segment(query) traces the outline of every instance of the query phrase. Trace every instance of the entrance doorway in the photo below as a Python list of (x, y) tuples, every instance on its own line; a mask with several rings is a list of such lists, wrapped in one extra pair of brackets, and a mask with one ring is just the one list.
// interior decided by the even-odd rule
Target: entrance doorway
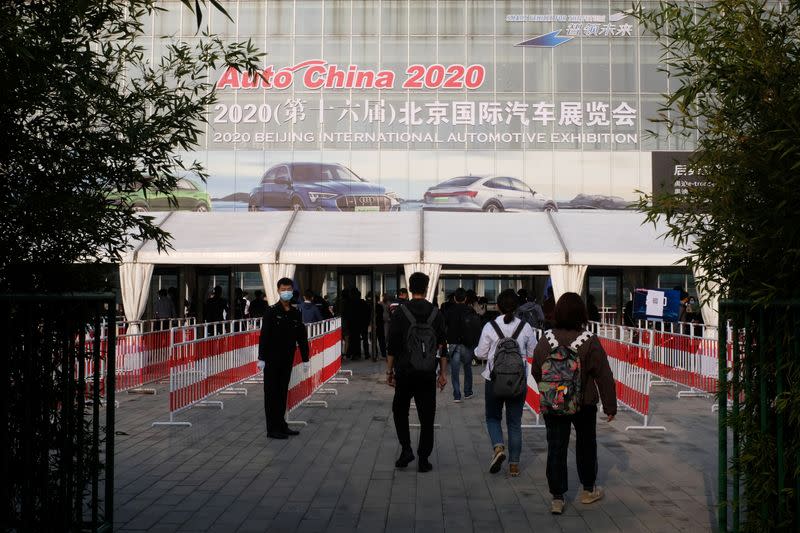
[(587, 294), (593, 298), (595, 304), (598, 308), (600, 313), (600, 322), (605, 323), (620, 323), (622, 304), (622, 275), (620, 271), (601, 271), (597, 272), (590, 272), (587, 277), (588, 279), (588, 290)]
[(404, 276), (401, 269), (395, 266), (385, 267), (340, 267), (335, 271), (326, 272), (325, 292), (343, 321), (343, 333), (345, 337), (345, 353), (354, 359), (369, 357), (374, 359), (386, 355), (386, 335), (388, 327), (388, 310), (382, 302), (385, 293), (391, 301), (397, 291), (404, 283)]

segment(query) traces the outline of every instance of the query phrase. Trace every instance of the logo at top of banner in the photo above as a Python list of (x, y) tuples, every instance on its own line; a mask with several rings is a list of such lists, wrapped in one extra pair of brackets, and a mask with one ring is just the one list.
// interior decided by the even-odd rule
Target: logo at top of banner
[(553, 48), (569, 41), (576, 37), (587, 38), (599, 37), (614, 38), (625, 38), (633, 36), (633, 24), (622, 21), (630, 15), (619, 12), (610, 15), (572, 14), (546, 14), (506, 15), (506, 22), (549, 23), (564, 23), (564, 27), (537, 36), (517, 44), (516, 46)]
[(552, 48), (569, 41), (573, 39), (573, 37), (563, 37), (559, 36), (561, 30), (557, 30), (552, 32), (533, 38), (518, 44), (515, 46), (544, 47)]

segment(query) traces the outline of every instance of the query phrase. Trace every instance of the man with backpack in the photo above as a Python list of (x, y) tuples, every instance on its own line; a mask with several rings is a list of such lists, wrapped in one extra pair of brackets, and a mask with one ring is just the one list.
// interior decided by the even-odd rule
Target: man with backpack
[[(409, 423), (410, 400), (414, 399), (420, 422), (420, 433), (417, 451), (419, 472), (427, 472), (433, 469), (429, 457), (433, 449), (437, 382), (441, 391), (446, 384), (447, 358), (440, 355), (446, 344), (445, 326), (443, 318), (436, 307), (425, 299), (429, 282), (428, 275), (418, 272), (409, 276), (409, 287), (413, 298), (407, 303), (398, 307), (391, 318), (388, 342), (387, 371), (387, 384), (395, 388), (392, 410), (396, 430), (402, 451), (394, 466), (404, 469), (415, 458), (411, 446)], [(437, 367), (439, 371), (437, 380)]]
[(521, 288), (517, 293), (520, 302), (520, 306), (516, 312), (516, 316), (526, 322), (534, 329), (542, 329), (544, 322), (544, 314), (541, 306), (536, 302), (535, 298), (530, 296), (527, 290)]
[(454, 303), (450, 305), (444, 313), (447, 332), (447, 339), (449, 360), (453, 389), (454, 403), (460, 403), (462, 399), (460, 387), (460, 374), (462, 366), (464, 371), (464, 399), (470, 399), (473, 395), (472, 362), (474, 349), (477, 345), (482, 329), (482, 321), (473, 308), (466, 305), (466, 291), (462, 288), (458, 288), (453, 295)]

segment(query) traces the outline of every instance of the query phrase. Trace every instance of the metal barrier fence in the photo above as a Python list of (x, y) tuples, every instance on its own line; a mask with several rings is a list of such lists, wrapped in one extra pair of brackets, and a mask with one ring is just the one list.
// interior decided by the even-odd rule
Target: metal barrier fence
[[(136, 333), (147, 333), (168, 330), (175, 327), (188, 326), (196, 324), (196, 318), (191, 317), (185, 318), (153, 319), (148, 320), (132, 321), (121, 320), (115, 323), (116, 333), (117, 336)], [(100, 325), (101, 338), (106, 338), (108, 326), (105, 320)]]
[(201, 338), (176, 342), (172, 345), (169, 360), (169, 404), (170, 418), (168, 422), (156, 422), (152, 425), (178, 425), (191, 426), (190, 422), (175, 421), (175, 415), (184, 410), (196, 405), (215, 405), (223, 409), (222, 401), (209, 401), (208, 398), (254, 375), (257, 371), (257, 360), (260, 329), (253, 328)]
[[(524, 405), (527, 409), (535, 415), (535, 424), (523, 424), (521, 428), (530, 429), (542, 429), (546, 427), (541, 422), (540, 393), (539, 395), (538, 385), (535, 381), (530, 370), (533, 361), (532, 358), (528, 358), (527, 379), (526, 395)], [(534, 332), (536, 340), (540, 340), (544, 330), (534, 328)]]
[[(719, 341), (715, 338), (660, 331), (626, 326), (603, 324), (592, 322), (587, 328), (599, 336), (625, 342), (649, 349), (650, 363), (650, 372), (659, 379), (653, 380), (651, 385), (660, 385), (667, 384), (685, 387), (689, 389), (678, 392), (678, 397), (703, 396), (716, 393), (719, 379)], [(732, 355), (731, 328), (729, 324), (726, 328), (726, 350), (727, 355), (725, 364), (730, 372), (732, 367)], [(707, 335), (711, 330), (705, 329)]]
[(649, 426), (651, 375), (650, 369), (651, 365), (649, 348), (619, 340), (598, 336), (600, 342), (607, 354), (609, 363), (616, 383), (616, 391), (618, 403), (643, 417), (643, 424), (639, 426), (627, 426), (625, 430), (666, 430), (663, 426)]
[[(215, 394), (238, 393), (246, 394), (247, 389), (233, 387), (238, 384), (254, 382), (254, 378), (258, 377), (257, 362), (261, 323), (260, 319), (245, 320), (205, 324), (171, 329), (173, 341), (170, 348), (169, 365), (169, 421), (152, 423), (155, 425), (172, 425), (191, 426), (190, 422), (176, 420), (175, 416), (186, 409), (200, 405), (223, 407), (223, 401), (208, 399)], [(328, 406), (324, 401), (308, 401), (326, 382), (332, 382), (341, 368), (341, 319), (337, 318), (308, 325), (310, 371), (305, 373), (298, 349), (296, 352), (288, 391), (287, 406), (289, 412), (301, 404)], [(191, 334), (198, 334), (197, 338), (186, 338)]]
[(637, 327), (641, 329), (686, 335), (696, 337), (700, 337), (717, 338), (717, 325), (709, 325), (697, 323), (683, 322), (676, 322), (646, 319), (648, 320), (637, 320)]

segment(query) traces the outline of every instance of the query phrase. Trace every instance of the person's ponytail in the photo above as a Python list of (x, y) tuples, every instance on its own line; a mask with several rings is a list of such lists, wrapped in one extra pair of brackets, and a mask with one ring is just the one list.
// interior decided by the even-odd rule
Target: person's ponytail
[(519, 301), (516, 293), (511, 289), (506, 289), (499, 294), (497, 302), (500, 312), (504, 314), (504, 323), (509, 324), (514, 320), (514, 316), (519, 304)]

